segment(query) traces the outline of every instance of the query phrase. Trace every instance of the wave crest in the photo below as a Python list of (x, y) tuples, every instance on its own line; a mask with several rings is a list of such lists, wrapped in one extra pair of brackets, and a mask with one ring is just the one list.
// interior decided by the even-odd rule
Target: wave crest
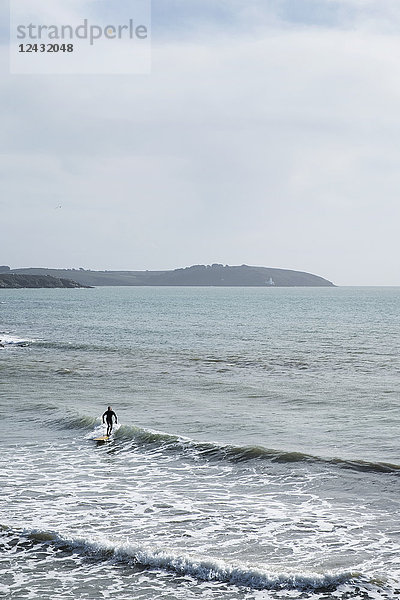
[(160, 446), (168, 451), (182, 452), (186, 454), (191, 454), (196, 458), (202, 458), (208, 460), (226, 460), (232, 462), (245, 462), (255, 460), (268, 461), (274, 463), (311, 463), (324, 465), (332, 465), (337, 467), (359, 471), (400, 474), (400, 465), (383, 462), (375, 462), (358, 459), (351, 460), (347, 459), (314, 456), (303, 452), (268, 449), (261, 446), (243, 446), (225, 445), (209, 442), (197, 442), (187, 438), (132, 426), (122, 425), (115, 438), (132, 442), (135, 446), (142, 445)]
[(51, 544), (56, 549), (68, 549), (83, 555), (104, 560), (113, 560), (135, 565), (139, 567), (157, 569), (175, 573), (182, 576), (189, 576), (202, 581), (212, 581), (259, 590), (290, 590), (320, 592), (330, 592), (335, 590), (342, 584), (354, 584), (360, 577), (360, 573), (344, 572), (336, 572), (319, 574), (315, 573), (269, 573), (260, 569), (246, 566), (229, 564), (209, 557), (194, 557), (189, 555), (177, 554), (159, 549), (150, 549), (142, 547), (138, 547), (128, 543), (122, 544), (83, 538), (67, 538), (53, 532), (34, 530), (20, 532), (20, 535), (34, 543)]
[[(122, 425), (114, 430), (114, 440), (124, 444), (126, 449), (145, 447), (160, 449), (168, 453), (181, 453), (191, 457), (196, 460), (223, 461), (235, 462), (262, 461), (285, 464), (304, 463), (341, 468), (362, 472), (370, 472), (400, 475), (400, 465), (386, 462), (376, 462), (359, 459), (344, 459), (336, 457), (322, 457), (296, 451), (289, 451), (265, 448), (261, 446), (243, 446), (227, 445), (210, 442), (197, 442), (188, 438), (163, 432), (138, 427), (131, 425)], [(58, 419), (53, 423), (60, 428), (73, 429), (87, 429), (100, 424), (100, 418), (84, 416), (74, 416), (66, 419)]]
[(18, 337), (17, 336), (8, 334), (4, 332), (5, 333), (0, 333), (0, 346), (4, 347), (9, 346), (17, 346), (21, 347), (28, 346), (30, 342), (35, 341), (30, 339)]

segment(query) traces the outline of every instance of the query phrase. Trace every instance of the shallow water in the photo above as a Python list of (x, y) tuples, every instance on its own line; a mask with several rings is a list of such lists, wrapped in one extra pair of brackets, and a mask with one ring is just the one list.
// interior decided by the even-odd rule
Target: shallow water
[[(399, 459), (400, 288), (99, 288), (88, 290), (1, 290), (0, 409), (4, 426), (1, 462), (2, 493), (0, 497), (0, 597), (19, 598), (209, 598), (221, 599), (393, 597), (400, 593)], [(110, 443), (97, 445), (92, 439), (102, 432), (100, 416), (110, 402), (121, 422)]]

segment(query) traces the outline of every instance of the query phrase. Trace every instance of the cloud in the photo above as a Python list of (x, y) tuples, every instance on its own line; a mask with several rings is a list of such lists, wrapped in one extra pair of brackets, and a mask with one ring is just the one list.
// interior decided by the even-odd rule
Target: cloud
[[(217, 37), (205, 32), (196, 39), (161, 36), (153, 42), (153, 71), (150, 76), (122, 77), (3, 77), (0, 102), (3, 197), (4, 206), (3, 245), (13, 266), (50, 263), (54, 266), (102, 268), (171, 268), (199, 262), (247, 263), (312, 271), (343, 284), (398, 284), (396, 223), (400, 215), (397, 192), (399, 188), (398, 159), (400, 77), (398, 62), (400, 43), (397, 37), (364, 27), (346, 29), (345, 8), (360, 24), (360, 2), (320, 2), (327, 12), (316, 14), (311, 1), (303, 4), (310, 14), (307, 26), (289, 11), (291, 3), (270, 2), (274, 10), (264, 11), (263, 32), (250, 35), (244, 26), (235, 36), (224, 24), (228, 3), (220, 2), (218, 16), (210, 3), (191, 3), (193, 19), (199, 13), (222, 33)], [(265, 2), (247, 4), (234, 0), (231, 21), (239, 14), (247, 16), (242, 23), (254, 23)], [(393, 3), (383, 1), (390, 15), (396, 12)], [(363, 15), (368, 16), (377, 3), (369, 2)], [(24, 242), (15, 246), (17, 233)]]
[(199, 39), (210, 36), (239, 35), (263, 35), (266, 30), (281, 29), (317, 28), (356, 31), (365, 31), (397, 34), (400, 22), (400, 7), (397, 0), (267, 0), (253, 0), (249, 2), (242, 0), (157, 0), (152, 4), (153, 16), (153, 28), (156, 36), (160, 38), (177, 38), (177, 36)]

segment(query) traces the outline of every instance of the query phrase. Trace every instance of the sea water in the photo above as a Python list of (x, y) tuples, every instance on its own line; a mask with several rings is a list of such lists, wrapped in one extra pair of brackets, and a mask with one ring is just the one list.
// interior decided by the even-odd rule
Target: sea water
[[(0, 400), (2, 425), (0, 463), (0, 596), (9, 599), (199, 599), (220, 600), (390, 598), (400, 595), (400, 405), (400, 288), (131, 288), (0, 290)], [(98, 445), (93, 439), (103, 432), (101, 415), (110, 404), (120, 419), (110, 442)]]

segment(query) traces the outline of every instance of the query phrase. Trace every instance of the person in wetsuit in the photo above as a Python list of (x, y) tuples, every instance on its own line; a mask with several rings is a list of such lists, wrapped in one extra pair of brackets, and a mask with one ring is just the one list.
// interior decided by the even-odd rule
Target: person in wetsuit
[(117, 425), (117, 416), (110, 406), (109, 405), (107, 411), (103, 414), (102, 418), (103, 424), (105, 423), (105, 419), (106, 419), (107, 425), (107, 436), (111, 435), (112, 430), (113, 426), (113, 417), (115, 418), (115, 422)]

